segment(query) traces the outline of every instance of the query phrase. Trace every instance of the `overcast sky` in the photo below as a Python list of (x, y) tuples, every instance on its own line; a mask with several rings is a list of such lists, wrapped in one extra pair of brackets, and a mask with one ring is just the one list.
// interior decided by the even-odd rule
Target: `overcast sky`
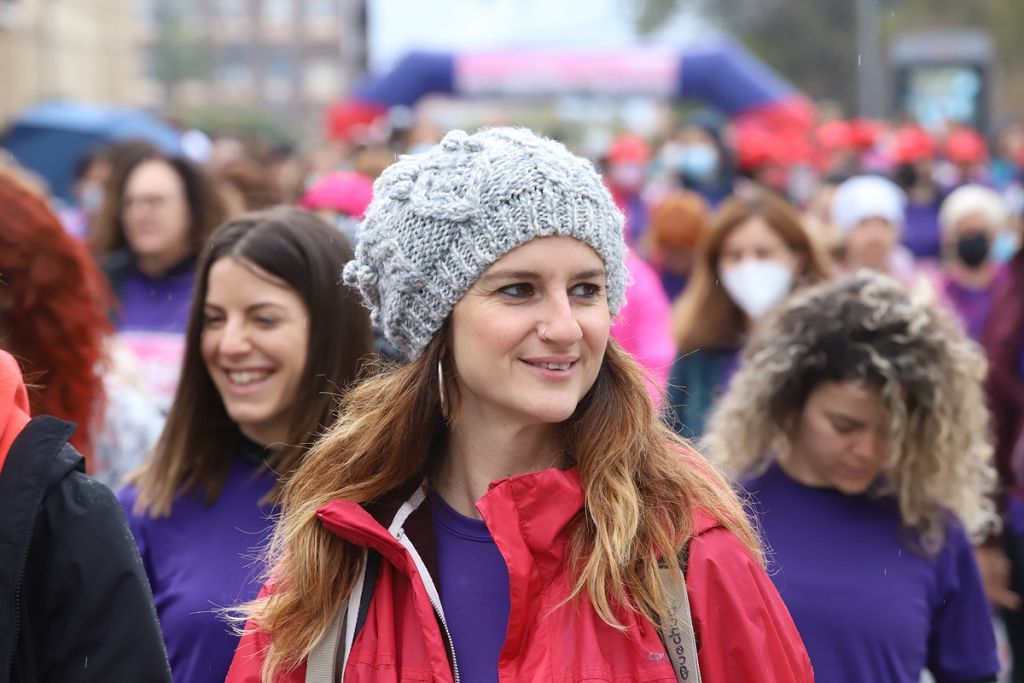
[[(452, 51), (473, 49), (519, 47), (548, 47), (605, 48), (629, 46), (637, 42), (628, 8), (628, 0), (368, 0), (370, 69), (377, 72), (385, 70), (408, 51), (419, 48)], [(657, 43), (682, 44), (708, 33), (708, 25), (692, 14), (676, 17), (656, 39)]]

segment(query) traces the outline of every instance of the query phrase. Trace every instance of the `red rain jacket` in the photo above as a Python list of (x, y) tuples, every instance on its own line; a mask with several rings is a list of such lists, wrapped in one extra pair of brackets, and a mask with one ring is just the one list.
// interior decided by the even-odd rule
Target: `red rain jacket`
[[(629, 631), (622, 633), (602, 622), (588, 601), (564, 603), (570, 587), (565, 558), (573, 523), (583, 508), (583, 493), (576, 470), (547, 470), (495, 482), (477, 506), (509, 567), (511, 608), (506, 639), (498, 662), (501, 681), (523, 683), (532, 681), (641, 683), (676, 681), (657, 630), (649, 620), (634, 614), (619, 614)], [(455, 681), (431, 567), (433, 550), (429, 498), (421, 486), (395, 510), (382, 505), (364, 507), (344, 500), (332, 500), (317, 512), (323, 524), (336, 535), (358, 546), (373, 549), (382, 557), (370, 605), (348, 606), (367, 613), (345, 662), (344, 683), (416, 681)], [(687, 585), (698, 643), (702, 680), (706, 683), (746, 681), (800, 683), (813, 681), (812, 668), (798, 632), (771, 581), (740, 541), (703, 511), (697, 511), (689, 555)], [(258, 683), (267, 635), (258, 632), (241, 638), (226, 683)], [(306, 667), (302, 665), (275, 683), (303, 683)]]
[(29, 420), (29, 404), (26, 389), (23, 383), (20, 369), (14, 358), (6, 352), (0, 352), (0, 469), (1, 469), (12, 444)]

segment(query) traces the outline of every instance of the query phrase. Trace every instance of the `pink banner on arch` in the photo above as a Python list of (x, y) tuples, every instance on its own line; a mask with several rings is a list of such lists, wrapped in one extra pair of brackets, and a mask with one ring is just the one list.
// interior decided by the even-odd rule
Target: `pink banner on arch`
[(644, 52), (628, 52), (504, 51), (458, 55), (455, 59), (454, 83), (456, 91), (464, 94), (541, 95), (570, 93), (574, 91), (671, 96), (677, 88), (680, 66), (679, 55), (665, 51), (652, 50)]

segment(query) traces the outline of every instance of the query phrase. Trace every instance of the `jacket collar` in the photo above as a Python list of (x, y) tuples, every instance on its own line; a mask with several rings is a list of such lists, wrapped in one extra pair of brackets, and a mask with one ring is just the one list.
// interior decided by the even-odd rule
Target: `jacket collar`
[[(560, 552), (560, 539), (582, 511), (584, 500), (583, 489), (577, 469), (573, 467), (565, 470), (549, 469), (492, 482), (487, 493), (477, 502), (477, 506), (492, 532), (510, 524), (518, 524), (517, 532), (534, 555), (541, 556)], [(426, 481), (402, 487), (374, 502), (365, 505), (343, 500), (332, 500), (319, 508), (317, 514), (322, 523), (335, 534), (354, 545), (374, 549), (398, 567), (406, 564), (404, 551), (397, 539), (399, 534), (407, 534), (424, 556), (424, 562), (432, 572), (436, 567), (429, 502), (430, 494)], [(702, 509), (696, 509), (694, 517), (692, 534), (698, 535), (718, 526), (719, 522)]]
[[(417, 540), (423, 523), (430, 524), (429, 488), (424, 480), (414, 484), (407, 484), (373, 502), (363, 505), (339, 499), (333, 500), (320, 507), (317, 512), (318, 517), (334, 534), (358, 546), (371, 548), (386, 556), (400, 548), (396, 540), (397, 533), (405, 533)], [(527, 541), (532, 546), (543, 546), (555, 533), (569, 524), (582, 509), (583, 494), (576, 468), (565, 470), (550, 469), (492, 482), (487, 493), (477, 504), (478, 509), (492, 511), (496, 521), (501, 520), (501, 513), (516, 508), (523, 519), (544, 519), (543, 528), (531, 528)]]

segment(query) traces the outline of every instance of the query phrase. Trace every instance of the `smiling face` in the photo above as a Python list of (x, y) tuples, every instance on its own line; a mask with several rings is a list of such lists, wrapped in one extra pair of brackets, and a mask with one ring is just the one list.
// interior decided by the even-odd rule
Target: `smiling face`
[(501, 257), (477, 280), (452, 312), (452, 350), (446, 364), (454, 363), (461, 413), (488, 424), (527, 426), (559, 423), (569, 418), (596, 380), (609, 338), (610, 316), (605, 290), (605, 266), (594, 250), (582, 242), (566, 237), (547, 237), (533, 240)]
[(865, 493), (876, 480), (888, 461), (890, 453), (887, 431), (889, 416), (877, 391), (853, 381), (829, 381), (818, 385), (808, 396), (800, 416), (797, 434), (788, 453), (780, 461), (780, 465), (792, 478), (808, 486), (834, 488), (847, 495)]
[(215, 262), (209, 271), (201, 346), (203, 359), (228, 413), (246, 436), (262, 445), (288, 441), (291, 411), (306, 364), (309, 339), (309, 317), (307, 307), (297, 293), (287, 284), (248, 261), (224, 257)]

